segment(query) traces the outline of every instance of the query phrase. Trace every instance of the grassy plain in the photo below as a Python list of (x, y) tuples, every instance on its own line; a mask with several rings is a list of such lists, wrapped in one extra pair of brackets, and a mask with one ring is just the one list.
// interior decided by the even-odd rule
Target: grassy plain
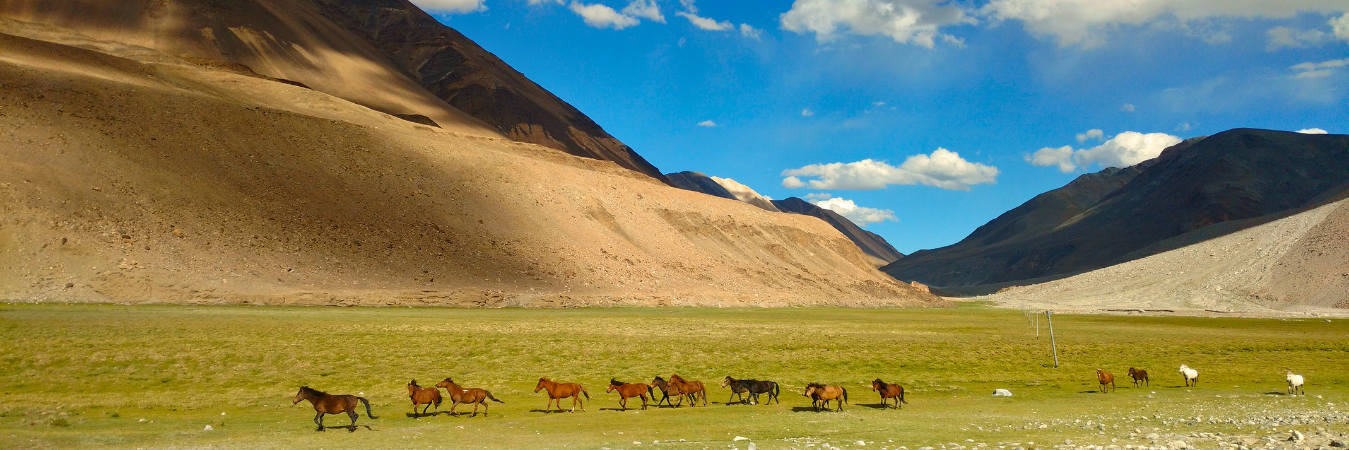
[[(601, 448), (704, 448), (746, 447), (748, 437), (760, 448), (854, 445), (859, 439), (872, 448), (918, 447), (950, 442), (1032, 447), (1062, 442), (1066, 438), (1121, 445), (1142, 440), (1128, 435), (1169, 427), (1212, 432), (1251, 431), (1253, 427), (1225, 421), (1262, 414), (1332, 409), (1349, 399), (1349, 322), (1317, 319), (1279, 320), (1094, 316), (1054, 316), (1061, 366), (1053, 369), (1047, 332), (1039, 339), (1020, 312), (967, 303), (951, 309), (513, 309), (224, 307), (0, 304), (0, 448), (161, 448), (166, 447), (311, 448)], [(608, 378), (641, 383), (675, 372), (711, 385), (708, 407), (618, 412), (616, 394), (603, 393)], [(488, 388), (506, 404), (493, 404), (490, 417), (412, 416), (404, 385), (414, 377), (425, 387), (448, 375), (467, 386)], [(334, 393), (363, 393), (374, 404), (375, 421), (362, 415), (354, 432), (339, 428), (316, 434), (309, 404), (291, 405), (291, 398), (302, 383)], [(724, 375), (775, 380), (783, 384), (782, 405), (725, 405), (729, 392), (716, 386)], [(539, 376), (584, 384), (592, 397), (584, 412), (544, 414), (545, 395), (531, 392)], [(843, 413), (815, 413), (798, 391), (810, 380), (846, 386), (851, 403)], [(906, 386), (909, 403), (901, 410), (882, 410), (868, 380), (878, 377)], [(1307, 397), (1283, 397), (1285, 365), (1308, 376)], [(1124, 373), (1129, 366), (1146, 367), (1154, 378), (1151, 389), (1132, 389)], [(1115, 394), (1095, 394), (1097, 367), (1115, 372), (1120, 381)], [(1199, 388), (1185, 389), (1175, 368), (1183, 362), (1201, 371)], [(1014, 398), (989, 397), (994, 388), (1010, 388)], [(327, 426), (347, 425), (346, 416), (328, 416)], [(1349, 429), (1346, 424), (1323, 424), (1340, 433)]]

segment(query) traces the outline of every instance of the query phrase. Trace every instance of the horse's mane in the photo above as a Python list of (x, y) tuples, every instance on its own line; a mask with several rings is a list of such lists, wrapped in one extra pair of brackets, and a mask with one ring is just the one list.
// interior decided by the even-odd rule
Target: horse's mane
[(813, 387), (818, 388), (822, 388), (826, 387), (822, 384), (817, 382), (811, 382), (813, 383), (808, 383), (806, 387), (808, 388)]
[(301, 386), (301, 390), (307, 393), (312, 395), (323, 396), (329, 396), (329, 394), (325, 392), (314, 389), (307, 386)]
[(884, 389), (888, 388), (889, 385), (881, 380), (881, 379), (878, 378), (873, 381), (876, 383), (880, 386), (880, 389)]
[(659, 376), (656, 376), (655, 378), (655, 382), (665, 382), (666, 380)]
[(618, 381), (615, 379), (611, 378), (610, 385), (620, 386), (628, 384), (623, 382)]
[(676, 374), (672, 374), (671, 380), (677, 380), (683, 382), (688, 381)]

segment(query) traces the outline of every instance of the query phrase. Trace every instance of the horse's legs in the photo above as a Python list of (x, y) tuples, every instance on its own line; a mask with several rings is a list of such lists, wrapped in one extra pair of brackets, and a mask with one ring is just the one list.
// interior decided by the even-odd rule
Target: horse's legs
[(356, 422), (359, 416), (359, 414), (354, 410), (348, 410), (347, 413), (351, 420), (349, 427), (350, 431), (354, 431), (356, 426)]
[(478, 409), (478, 403), (475, 403), (474, 405), (474, 409), (470, 417), (476, 417), (477, 407)]
[(642, 410), (646, 410), (647, 408), (647, 396), (645, 395), (641, 395), (642, 403)]
[(314, 421), (318, 426), (318, 431), (323, 431), (324, 429), (322, 418), (325, 413), (319, 410), (316, 415)]
[(620, 394), (620, 405), (623, 411), (626, 411), (626, 400), (627, 398), (622, 396), (621, 392)]

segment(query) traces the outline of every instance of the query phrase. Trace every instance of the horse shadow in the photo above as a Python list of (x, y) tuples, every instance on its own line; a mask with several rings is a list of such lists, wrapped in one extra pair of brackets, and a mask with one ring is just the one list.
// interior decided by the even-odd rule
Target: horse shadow
[(348, 426), (327, 426), (314, 430), (317, 432), (325, 432), (329, 429), (337, 428), (342, 429), (346, 429), (349, 433), (353, 433), (359, 428), (364, 428), (368, 431), (374, 431), (370, 426), (366, 425), (350, 425)]
[(883, 404), (879, 403), (875, 404), (869, 404), (859, 403), (854, 406), (865, 407), (875, 409), (896, 409), (893, 404)]
[[(560, 411), (554, 409), (550, 410), (534, 409), (530, 410), (530, 412), (543, 413), (566, 413), (573, 412), (565, 408)], [(578, 409), (577, 412), (583, 412), (583, 410)]]
[(433, 411), (435, 412), (423, 413), (405, 413), (405, 417), (417, 419), (425, 417), (434, 417), (438, 416), (442, 414), (446, 415), (453, 416), (449, 411)]
[(831, 406), (830, 408), (817, 410), (815, 407), (805, 406), (792, 406), (792, 412), (813, 412), (811, 413), (818, 412), (822, 413), (829, 412), (838, 412), (835, 408)]

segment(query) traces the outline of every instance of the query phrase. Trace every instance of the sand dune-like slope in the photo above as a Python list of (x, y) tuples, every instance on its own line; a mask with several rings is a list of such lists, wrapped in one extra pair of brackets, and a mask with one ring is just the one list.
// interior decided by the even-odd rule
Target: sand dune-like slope
[(577, 157), (538, 145), (410, 123), (320, 91), (185, 61), (147, 48), (116, 44), (45, 26), (0, 20), (0, 187), (0, 299), (11, 301), (89, 301), (193, 303), (522, 305), (567, 306), (621, 304), (726, 305), (939, 305), (943, 301), (894, 281), (872, 268), (864, 254), (846, 238), (816, 218), (766, 212), (749, 205), (677, 189), (609, 162)]
[(1109, 267), (1046, 283), (1010, 288), (994, 295), (982, 297), (1008, 306), (1047, 309), (1103, 310), (1112, 309), (1159, 309), (1252, 312), (1310, 312), (1349, 316), (1349, 200), (1338, 200), (1313, 209), (1212, 239)]

